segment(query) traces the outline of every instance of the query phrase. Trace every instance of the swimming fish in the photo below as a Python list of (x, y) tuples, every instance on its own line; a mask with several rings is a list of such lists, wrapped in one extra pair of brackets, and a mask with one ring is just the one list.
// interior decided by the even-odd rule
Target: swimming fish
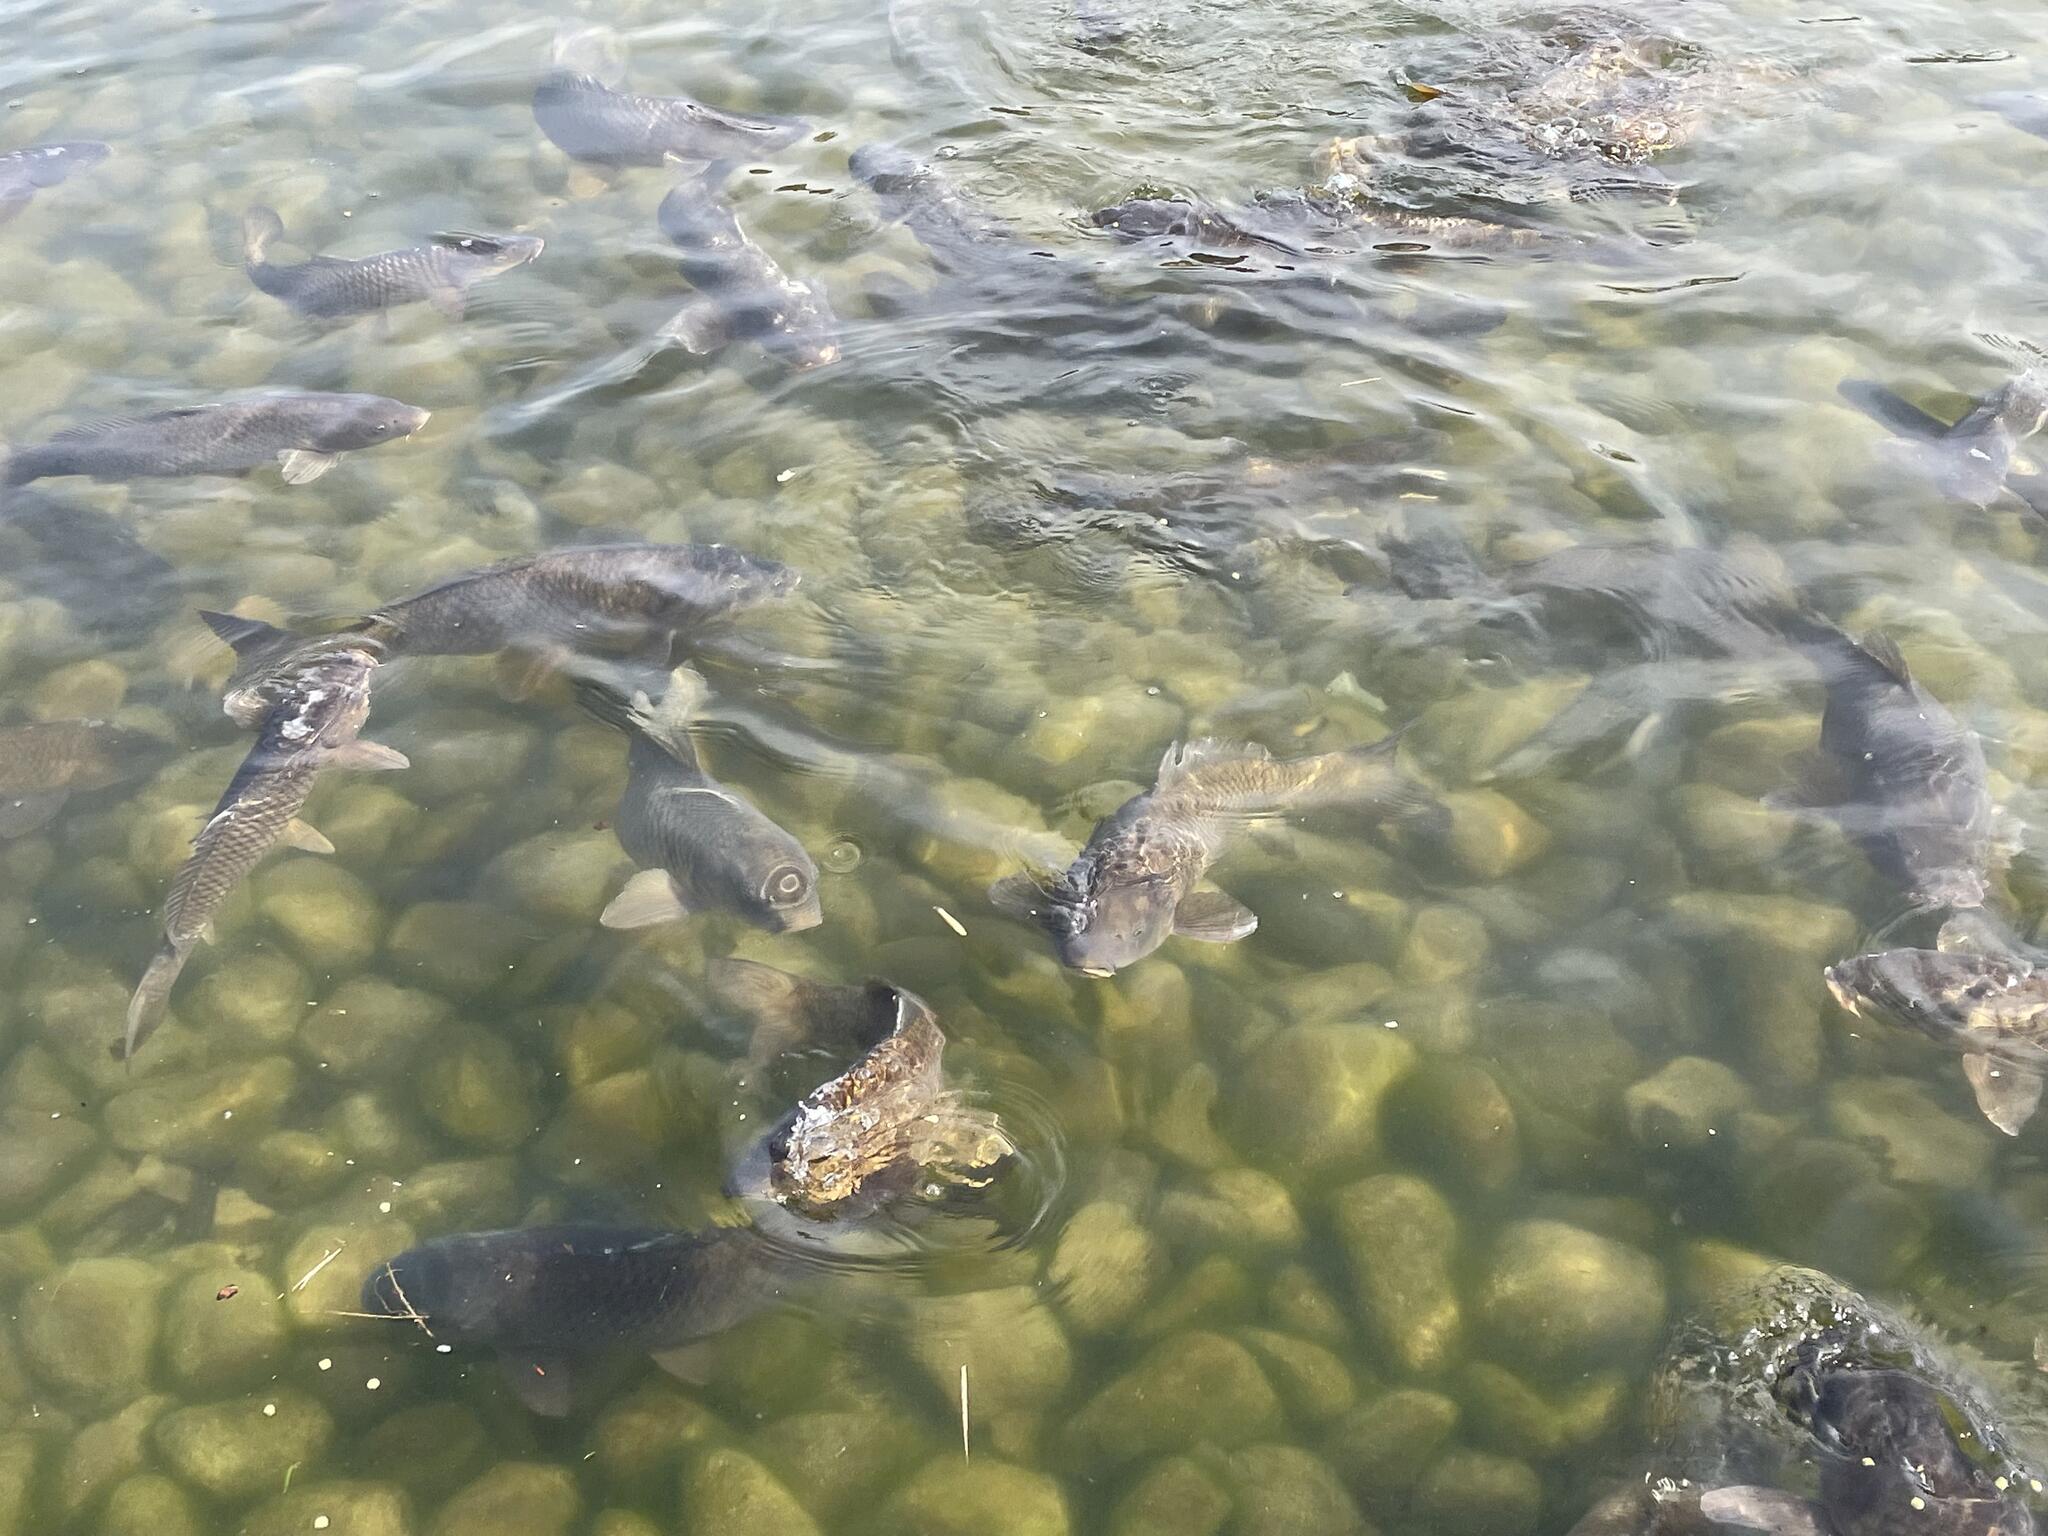
[(1980, 740), (1912, 677), (1893, 641), (1879, 633), (1857, 641), (1837, 632), (1802, 648), (1819, 669), (1825, 688), (1817, 774), (1798, 797), (1772, 797), (1779, 808), (1795, 808), (1801, 801), (1837, 821), (1884, 875), (1900, 884), (1913, 902), (1920, 907), (1971, 907), (1981, 905), (1987, 894), (1995, 815)]
[(530, 1411), (557, 1418), (571, 1411), (578, 1369), (609, 1350), (640, 1349), (657, 1358), (738, 1323), (773, 1304), (784, 1290), (783, 1269), (757, 1235), (743, 1228), (687, 1233), (648, 1228), (565, 1225), (456, 1234), (421, 1243), (375, 1267), (363, 1285), (361, 1310), (418, 1325), (439, 1344), (495, 1349), (510, 1387)]
[(106, 788), (141, 776), (160, 754), (162, 744), (155, 737), (90, 718), (36, 722), (0, 728), (0, 838), (20, 837), (51, 822), (72, 794)]
[(2048, 517), (2048, 487), (2039, 473), (2016, 474), (2019, 444), (2048, 424), (2048, 368), (2034, 367), (2013, 377), (1952, 424), (1945, 423), (1871, 380), (1851, 379), (1838, 386), (1840, 395), (1898, 436), (1911, 463), (1946, 495), (1969, 506), (1988, 506), (2009, 488), (2039, 514)]
[(370, 679), (382, 656), (376, 647), (353, 637), (303, 650), (293, 666), (278, 669), (262, 686), (269, 707), (263, 712), (256, 741), (194, 843), (193, 851), (173, 878), (164, 911), (162, 944), (136, 989), (128, 1009), (125, 1038), (115, 1054), (128, 1060), (161, 1023), (172, 989), (194, 946), (209, 934), (219, 908), (272, 847), (280, 843), (314, 852), (332, 852), (332, 844), (298, 818), (320, 771), (330, 766), (372, 770), (404, 768), (408, 759), (393, 749), (357, 738), (368, 716)]
[(754, 1026), (745, 1059), (748, 1070), (759, 1069), (777, 1056), (814, 1048), (846, 1057), (865, 1053), (894, 1031), (901, 1020), (901, 995), (896, 988), (877, 979), (850, 986), (819, 983), (761, 963), (721, 956), (706, 965), (706, 980), (720, 1000), (748, 1015)]
[(602, 29), (592, 29), (557, 40), (553, 66), (534, 91), (533, 110), (537, 124), (552, 142), (573, 158), (602, 165), (659, 165), (671, 158), (709, 163), (765, 154), (789, 144), (805, 132), (807, 125), (794, 120), (721, 110), (687, 98), (640, 95), (619, 90), (606, 78), (623, 76), (623, 56), (616, 38)]
[(1135, 797), (1096, 826), (1082, 851), (1065, 872), (1047, 879), (1031, 873), (1010, 876), (990, 888), (990, 899), (998, 909), (1046, 928), (1064, 965), (1105, 977), (1136, 962), (1176, 935), (1216, 944), (1236, 941), (1256, 930), (1258, 917), (1224, 892), (1199, 885), (1205, 872), (1223, 851), (1234, 820), (1318, 805), (1350, 804), (1381, 821), (1440, 828), (1448, 816), (1440, 802), (1396, 765), (1393, 737), (1372, 746), (1295, 759), (1275, 759), (1262, 748), (1203, 739), (1172, 747), (1165, 753), (1154, 789)]
[(1985, 1116), (2004, 1133), (2016, 1136), (2038, 1108), (2048, 1067), (2048, 971), (2023, 958), (1964, 950), (1895, 949), (1856, 956), (1833, 964), (1824, 973), (1830, 991), (1843, 1008), (1854, 1014), (1916, 1031), (1962, 1055), (1965, 1075)]
[(960, 195), (934, 167), (897, 146), (872, 142), (852, 152), (848, 167), (870, 189), (891, 221), (904, 223), (940, 263), (956, 270), (970, 265), (987, 266), (993, 256), (1006, 256), (1020, 250), (1014, 232), (1003, 222)]
[(629, 736), (628, 779), (612, 821), (621, 846), (641, 868), (600, 915), (604, 927), (627, 929), (649, 926), (703, 911), (728, 911), (772, 932), (797, 932), (821, 923), (816, 866), (796, 838), (702, 769), (689, 737), (690, 720), (707, 693), (702, 677), (688, 668), (678, 668), (658, 705), (641, 692), (628, 699), (588, 679), (576, 685), (584, 709)]
[(289, 485), (307, 484), (329, 471), (344, 453), (371, 448), (411, 436), (428, 422), (429, 411), (376, 395), (280, 391), (237, 400), (88, 423), (61, 431), (46, 443), (19, 448), (0, 460), (7, 485), (20, 485), (50, 476), (83, 475), (105, 480), (209, 474), (234, 475), (277, 464)]
[(660, 227), (681, 253), (680, 269), (697, 294), (664, 326), (663, 336), (694, 355), (709, 355), (738, 340), (753, 340), (772, 355), (803, 369), (834, 363), (840, 356), (836, 318), (816, 285), (791, 278), (745, 231), (719, 191), (724, 168), (714, 166), (701, 175), (681, 182), (664, 197), (657, 214)]
[(462, 316), (469, 287), (530, 262), (541, 254), (545, 242), (536, 235), (451, 233), (434, 235), (427, 244), (359, 258), (314, 257), (293, 266), (276, 265), (267, 259), (268, 246), (285, 234), (281, 218), (269, 208), (253, 207), (244, 217), (245, 270), (256, 287), (308, 317), (329, 318), (372, 313), (423, 300), (452, 317)]
[(103, 162), (111, 152), (108, 145), (93, 141), (47, 142), (0, 154), (0, 225), (19, 215), (32, 200), (36, 191), (59, 185), (76, 172)]

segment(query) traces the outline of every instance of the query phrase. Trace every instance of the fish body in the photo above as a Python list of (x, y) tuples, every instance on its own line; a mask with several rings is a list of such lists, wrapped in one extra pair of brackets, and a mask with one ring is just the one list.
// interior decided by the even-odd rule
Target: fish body
[(1070, 868), (1047, 883), (1030, 876), (1011, 877), (990, 890), (1000, 910), (1038, 922), (1051, 936), (1062, 963), (1092, 975), (1109, 975), (1134, 963), (1176, 934), (1207, 942), (1230, 943), (1255, 931), (1258, 917), (1221, 891), (1197, 889), (1202, 877), (1223, 851), (1232, 824), (1246, 817), (1324, 804), (1350, 803), (1386, 819), (1440, 822), (1444, 807), (1395, 765), (1393, 738), (1374, 746), (1290, 760), (1274, 759), (1261, 748), (1200, 740), (1168, 749), (1153, 789), (1132, 799), (1098, 824)]
[(156, 756), (160, 745), (156, 738), (89, 719), (36, 722), (0, 729), (0, 838), (18, 837), (49, 823), (72, 794), (106, 788), (141, 775)]
[(267, 260), (268, 245), (283, 235), (283, 224), (275, 212), (259, 206), (245, 214), (245, 269), (255, 286), (306, 317), (331, 318), (369, 313), (428, 300), (448, 314), (460, 315), (469, 287), (533, 261), (545, 247), (541, 237), (519, 234), (437, 234), (426, 244), (360, 258), (317, 256), (295, 265), (278, 265)]
[(47, 142), (0, 154), (0, 225), (10, 221), (28, 206), (37, 191), (61, 184), (77, 172), (105, 161), (110, 151), (106, 144), (92, 141)]
[(781, 1275), (756, 1236), (744, 1229), (683, 1233), (656, 1229), (566, 1225), (458, 1234), (423, 1243), (380, 1264), (365, 1280), (361, 1310), (416, 1323), (441, 1344), (487, 1347), (498, 1352), (510, 1383), (530, 1409), (554, 1417), (569, 1412), (577, 1365), (608, 1350), (630, 1349), (660, 1353), (733, 1326), (774, 1303), (781, 1293)]
[(864, 1054), (894, 1031), (902, 1018), (902, 993), (887, 983), (875, 979), (858, 985), (825, 985), (757, 962), (722, 956), (707, 963), (706, 979), (720, 999), (747, 1014), (754, 1026), (745, 1061), (754, 1070), (778, 1056), (813, 1048), (841, 1055)]
[(656, 166), (671, 158), (699, 162), (725, 162), (766, 154), (789, 144), (802, 135), (807, 125), (794, 120), (721, 110), (684, 97), (642, 95), (618, 90), (591, 75), (558, 67), (542, 78), (533, 98), (533, 114), (544, 134), (570, 157), (594, 164)]
[(1960, 950), (1897, 949), (1855, 956), (1828, 967), (1824, 976), (1835, 999), (1849, 1012), (1915, 1031), (1962, 1055), (1966, 1073), (1984, 1115), (2008, 1135), (2016, 1135), (2037, 1109), (2048, 1068), (2048, 973), (2024, 958)]
[(1668, 546), (1647, 542), (1578, 544), (1508, 569), (1501, 585), (1514, 598), (1541, 600), (1547, 613), (1576, 603), (1615, 614), (1653, 650), (1679, 649), (1707, 655), (1753, 655), (1778, 651), (1785, 642), (1825, 630), (1776, 576), (1728, 553), (1708, 548)]
[(1922, 907), (1974, 907), (1982, 904), (1987, 894), (1994, 816), (1986, 766), (1979, 739), (1915, 680), (1889, 637), (1874, 634), (1859, 642), (1837, 633), (1806, 648), (1822, 674), (1826, 698), (1821, 725), (1821, 751), (1841, 790), (1830, 812), (1882, 873), (1902, 886), (1911, 900)]
[(1991, 93), (1979, 99), (1977, 104), (1996, 111), (2014, 126), (2042, 138), (2048, 138), (2048, 95), (2037, 91), (2015, 90)]
[(719, 168), (676, 185), (657, 210), (660, 227), (680, 251), (680, 271), (698, 295), (670, 321), (663, 334), (693, 354), (709, 354), (736, 340), (753, 340), (773, 355), (799, 368), (822, 366), (838, 360), (837, 321), (822, 293), (813, 285), (790, 277), (746, 232), (718, 190)]
[(920, 1181), (978, 1185), (987, 1183), (986, 1170), (1016, 1150), (993, 1115), (968, 1109), (946, 1084), (941, 1066), (945, 1039), (930, 1008), (911, 993), (896, 991), (896, 1026), (845, 1072), (812, 1091), (740, 1161), (727, 1190), (739, 1198), (770, 1202), (812, 1220), (870, 1213)]
[(791, 568), (719, 545), (625, 544), (563, 550), (507, 561), (454, 577), (359, 620), (356, 629), (379, 640), (394, 655), (483, 655), (506, 649), (624, 650), (793, 591), (800, 577)]
[(298, 819), (320, 771), (330, 765), (377, 769), (407, 766), (402, 754), (357, 739), (368, 714), (370, 678), (381, 657), (375, 647), (353, 638), (308, 648), (292, 667), (278, 669), (258, 690), (269, 706), (261, 713), (257, 739), (193, 844), (193, 851), (173, 877), (163, 913), (163, 941), (130, 1002), (125, 1040), (118, 1053), (129, 1059), (161, 1021), (171, 989), (194, 947), (207, 935), (221, 906), (270, 850), (283, 841), (313, 851), (331, 851), (331, 845)]
[(343, 453), (371, 448), (412, 435), (429, 420), (429, 411), (380, 396), (283, 391), (239, 400), (107, 420), (66, 429), (45, 443), (18, 448), (4, 462), (5, 483), (15, 486), (51, 476), (80, 475), (107, 480), (209, 474), (233, 475), (277, 465), (290, 485), (305, 484), (327, 472)]
[(1015, 234), (1003, 222), (960, 195), (935, 167), (896, 146), (873, 142), (853, 152), (848, 163), (856, 176), (870, 189), (891, 221), (905, 224), (939, 262), (953, 268), (988, 264), (992, 253), (1017, 249)]
[(1227, 250), (1261, 248), (1296, 250), (1298, 245), (1250, 229), (1239, 215), (1229, 214), (1213, 205), (1185, 198), (1136, 197), (1098, 209), (1089, 216), (1092, 225), (1130, 239), (1175, 238), (1191, 239), (1205, 248)]
[[(1838, 389), (1845, 399), (1895, 433), (1912, 464), (1947, 496), (1966, 505), (1986, 507), (2011, 486), (2036, 510), (2048, 516), (2048, 496), (2034, 491), (2032, 484), (2040, 476), (2015, 477), (2020, 443), (2048, 424), (2048, 369), (2032, 368), (2012, 378), (1952, 424), (1943, 423), (1872, 380), (1845, 380)], [(2016, 477), (2027, 485), (2026, 491), (2012, 485)]]
[(628, 779), (612, 821), (621, 846), (641, 869), (600, 916), (606, 927), (638, 928), (707, 911), (729, 911), (773, 932), (796, 932), (822, 922), (815, 865), (796, 838), (702, 769), (689, 736), (689, 719), (703, 693), (702, 679), (686, 668), (676, 671), (660, 704), (639, 693), (627, 700), (591, 681), (577, 687), (585, 709), (629, 735)]

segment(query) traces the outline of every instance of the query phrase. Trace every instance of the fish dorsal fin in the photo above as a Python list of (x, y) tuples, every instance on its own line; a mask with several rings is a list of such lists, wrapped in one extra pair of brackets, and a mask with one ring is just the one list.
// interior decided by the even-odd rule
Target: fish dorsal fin
[(1861, 638), (1858, 644), (1881, 668), (1902, 686), (1911, 686), (1913, 681), (1906, 662), (1896, 643), (1889, 634), (1883, 631), (1872, 631)]
[(1213, 738), (1196, 738), (1169, 747), (1161, 760), (1156, 787), (1162, 791), (1183, 782), (1206, 765), (1220, 762), (1270, 759), (1271, 754), (1263, 747), (1248, 743), (1228, 742)]
[(1055, 904), (1053, 879), (1033, 871), (1023, 871), (1004, 876), (989, 886), (987, 894), (992, 906), (1006, 915), (1027, 921), (1041, 921)]
[(262, 620), (217, 611), (199, 610), (198, 615), (218, 638), (230, 645), (239, 657), (265, 649), (275, 642), (286, 637), (287, 632)]
[(67, 427), (53, 434), (50, 441), (57, 442), (88, 440), (139, 425), (202, 415), (215, 407), (203, 406), (179, 408), (145, 415), (133, 414), (110, 417)]
[(937, 1017), (935, 1011), (919, 996), (903, 988), (891, 987), (895, 995), (895, 1033), (899, 1034), (919, 1023), (928, 1022), (936, 1025)]

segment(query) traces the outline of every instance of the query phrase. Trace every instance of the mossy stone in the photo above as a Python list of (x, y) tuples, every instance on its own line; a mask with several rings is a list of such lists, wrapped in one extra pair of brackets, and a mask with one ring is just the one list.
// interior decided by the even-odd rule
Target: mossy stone
[(1440, 1373), (1456, 1358), (1463, 1344), (1464, 1319), (1454, 1278), (1460, 1244), (1457, 1217), (1447, 1201), (1426, 1181), (1407, 1175), (1385, 1173), (1345, 1187), (1333, 1203), (1335, 1225), (1354, 1283), (1361, 1317), (1402, 1371), (1419, 1376)]
[(280, 1484), (289, 1467), (309, 1468), (318, 1462), (333, 1440), (334, 1424), (326, 1410), (310, 1399), (285, 1390), (260, 1396), (176, 1410), (157, 1422), (152, 1439), (166, 1466), (185, 1483), (214, 1498), (240, 1500)]
[(1232, 1496), (1193, 1457), (1175, 1456), (1155, 1464), (1117, 1504), (1109, 1522), (1109, 1536), (1217, 1536), (1232, 1513)]
[(374, 895), (363, 882), (329, 858), (294, 857), (260, 871), (255, 883), (259, 913), (283, 938), (288, 948), (315, 973), (343, 977), (361, 969), (377, 951), (383, 934), (383, 918)]
[(1119, 1201), (1097, 1200), (1078, 1209), (1063, 1228), (1045, 1273), (1055, 1304), (1071, 1329), (1085, 1336), (1110, 1333), (1139, 1310), (1164, 1277), (1167, 1256), (1155, 1237)]
[(1320, 1425), (1350, 1410), (1358, 1394), (1350, 1374), (1340, 1357), (1321, 1344), (1271, 1329), (1245, 1329), (1236, 1334), (1257, 1359), (1279, 1395), (1291, 1419), (1303, 1425)]
[(1203, 1179), (1201, 1189), (1179, 1188), (1167, 1191), (1160, 1203), (1155, 1222), (1158, 1231), (1178, 1249), (1219, 1249), (1243, 1256), (1289, 1251), (1299, 1247), (1305, 1235), (1301, 1218), (1285, 1186), (1268, 1174), (1242, 1167), (1217, 1168)]
[(1224, 1454), (1220, 1462), (1232, 1502), (1232, 1515), (1226, 1529), (1230, 1536), (1366, 1536), (1371, 1531), (1333, 1470), (1313, 1453), (1296, 1445), (1253, 1445)]
[(911, 1419), (876, 1405), (863, 1403), (859, 1408), (798, 1413), (777, 1420), (751, 1437), (748, 1449), (827, 1527), (842, 1524), (857, 1513), (874, 1508), (901, 1481), (928, 1448), (928, 1438)]
[[(303, 1482), (295, 1477), (292, 1489), (265, 1503), (243, 1521), (235, 1536), (304, 1536), (318, 1529), (328, 1536), (415, 1536), (411, 1505), (403, 1491), (393, 1485), (363, 1481)], [(325, 1519), (326, 1525), (316, 1526), (316, 1521)]]
[(401, 1410), (371, 1428), (359, 1441), (358, 1454), (363, 1464), (402, 1471), (408, 1489), (418, 1497), (441, 1498), (472, 1478), (491, 1453), (491, 1440), (474, 1412), (454, 1402), (430, 1402)]
[(338, 1082), (394, 1078), (404, 1073), (448, 1014), (448, 1003), (430, 992), (398, 987), (380, 977), (364, 975), (351, 978), (325, 996), (318, 1007), (308, 1010), (298, 1033), (298, 1052)]
[(794, 1497), (761, 1463), (734, 1449), (715, 1449), (701, 1456), (683, 1479), (682, 1503), (692, 1530), (718, 1532), (720, 1536), (818, 1536), (818, 1526)]
[(522, 1144), (538, 1128), (537, 1071), (497, 1034), (472, 1026), (452, 1026), (447, 1030), (417, 1075), (419, 1102), (427, 1118), (448, 1135), (463, 1143), (491, 1150), (509, 1150)]
[(986, 1457), (969, 1461), (946, 1454), (928, 1463), (888, 1504), (884, 1517), (888, 1528), (912, 1536), (1069, 1536), (1070, 1519), (1060, 1484), (1044, 1474)]
[(1072, 1375), (1072, 1352), (1056, 1316), (1031, 1286), (1012, 1286), (915, 1300), (906, 1329), (909, 1353), (923, 1371), (939, 1403), (957, 1403), (962, 1369), (966, 1370), (971, 1401), (977, 1414), (992, 1430), (999, 1448), (1009, 1451), (1009, 1421), (1021, 1415), (1035, 1415), (1060, 1397)]
[(1389, 1096), (1386, 1108), (1389, 1144), (1443, 1182), (1473, 1195), (1495, 1195), (1515, 1185), (1523, 1169), (1520, 1135), (1514, 1107), (1495, 1074), (1481, 1062), (1465, 1057), (1429, 1056)]
[(1063, 1440), (1067, 1457), (1083, 1469), (1107, 1469), (1154, 1454), (1183, 1450), (1206, 1441), (1229, 1443), (1268, 1436), (1280, 1426), (1280, 1400), (1250, 1352), (1234, 1341), (1214, 1333), (1190, 1332), (1163, 1340), (1122, 1376), (1102, 1389), (1069, 1420)]
[(1277, 1032), (1258, 1049), (1246, 1065), (1235, 1111), (1236, 1135), (1262, 1162), (1314, 1179), (1358, 1168), (1378, 1155), (1381, 1104), (1389, 1089), (1414, 1068), (1416, 1050), (1393, 1030), (1357, 1023), (1290, 1026)]
[(1835, 1082), (1826, 1093), (1828, 1127), (1848, 1141), (1876, 1147), (1890, 1179), (1897, 1184), (1954, 1192), (1982, 1188), (1990, 1172), (1994, 1137), (1983, 1120), (1975, 1115), (1966, 1120), (1945, 1110), (1926, 1086), (1912, 1078), (1858, 1076)]
[(36, 1490), (40, 1445), (37, 1437), (26, 1434), (12, 1433), (0, 1436), (0, 1536), (27, 1536), (29, 1511)]
[(89, 1509), (110, 1486), (141, 1471), (147, 1458), (147, 1439), (156, 1422), (174, 1404), (168, 1396), (152, 1395), (135, 1399), (108, 1418), (79, 1429), (66, 1447), (58, 1465), (53, 1502), (60, 1521), (72, 1520)]
[(1391, 1510), (1413, 1488), (1425, 1467), (1456, 1430), (1460, 1415), (1457, 1402), (1439, 1392), (1399, 1387), (1359, 1404), (1335, 1423), (1323, 1440), (1324, 1454), (1370, 1511)]
[(129, 1153), (154, 1153), (171, 1160), (188, 1163), (218, 1157), (254, 1142), (273, 1127), (297, 1088), (298, 1071), (289, 1058), (266, 1056), (211, 1069), (153, 1077), (118, 1095), (106, 1105), (105, 1122), (112, 1145)]
[(9, 1218), (24, 1215), (87, 1167), (99, 1145), (98, 1135), (84, 1119), (33, 1109), (10, 1109), (0, 1115), (0, 1214)]
[(441, 1507), (432, 1527), (433, 1536), (563, 1536), (567, 1536), (581, 1511), (581, 1496), (575, 1476), (565, 1467), (540, 1462), (505, 1462), (491, 1468), (455, 1494)]
[(87, 1406), (108, 1405), (137, 1397), (149, 1379), (160, 1321), (156, 1298), (164, 1277), (160, 1267), (132, 1258), (87, 1258), (32, 1282), (20, 1305), (20, 1338), (35, 1374), (62, 1395)]
[(1644, 1152), (1694, 1154), (1730, 1148), (1736, 1139), (1729, 1134), (1737, 1119), (1755, 1100), (1748, 1083), (1726, 1065), (1704, 1057), (1688, 1056), (1673, 1059), (1653, 1075), (1631, 1086), (1624, 1095), (1624, 1107), (1632, 1138)]
[(1511, 1224), (1496, 1239), (1489, 1269), (1478, 1293), (1477, 1310), (1483, 1327), (1503, 1357), (1545, 1375), (1574, 1376), (1590, 1369), (1640, 1360), (1657, 1340), (1666, 1317), (1663, 1276), (1655, 1260), (1633, 1248), (1560, 1221), (1532, 1220)]
[(1414, 1513), (1425, 1529), (1460, 1532), (1465, 1536), (1525, 1536), (1535, 1529), (1541, 1507), (1542, 1485), (1535, 1472), (1524, 1462), (1461, 1448), (1448, 1451), (1429, 1467), (1414, 1492)]
[(219, 1392), (274, 1373), (278, 1352), (287, 1337), (287, 1322), (278, 1287), (266, 1274), (240, 1273), (237, 1293), (227, 1301), (217, 1300), (224, 1279), (218, 1274), (200, 1274), (178, 1281), (171, 1287), (165, 1308), (166, 1328), (163, 1352), (169, 1374), (182, 1390), (197, 1393)]
[(169, 1478), (151, 1473), (129, 1478), (114, 1489), (102, 1514), (95, 1536), (202, 1536), (206, 1530), (192, 1501), (181, 1486)]
[(1619, 1372), (1596, 1372), (1545, 1395), (1503, 1368), (1488, 1362), (1473, 1362), (1460, 1371), (1457, 1388), (1465, 1410), (1464, 1421), (1471, 1439), (1485, 1448), (1538, 1461), (1551, 1460), (1594, 1441), (1613, 1428), (1628, 1398), (1629, 1380)]

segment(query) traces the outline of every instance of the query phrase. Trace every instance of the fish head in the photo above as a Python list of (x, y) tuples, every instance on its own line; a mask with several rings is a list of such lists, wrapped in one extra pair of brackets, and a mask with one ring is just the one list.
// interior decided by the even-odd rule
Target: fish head
[(433, 236), (433, 244), (479, 275), (488, 276), (506, 272), (535, 260), (544, 251), (545, 243), (543, 237), (526, 234), (495, 234), (448, 232)]
[(2033, 368), (2022, 373), (2007, 383), (2000, 392), (1996, 404), (1999, 417), (2018, 437), (2027, 437), (2041, 430), (2048, 422), (2048, 368)]
[(1823, 974), (1830, 992), (1845, 1010), (1881, 1022), (1911, 1028), (1937, 1039), (1966, 1044), (1973, 1030), (1991, 1027), (1986, 1016), (1995, 1009), (2003, 1018), (2011, 1015), (2010, 994), (2032, 974), (2030, 965), (1976, 952), (1901, 949), (1855, 956), (1828, 967)]
[(445, 1244), (429, 1243), (406, 1251), (376, 1266), (364, 1281), (361, 1296), (362, 1311), (398, 1319), (425, 1321), (437, 1334), (473, 1335), (482, 1331), (482, 1317), (463, 1317), (457, 1305), (459, 1254)]
[(414, 435), (432, 416), (428, 410), (374, 394), (339, 396), (329, 403), (315, 427), (315, 447), (326, 454), (366, 449)]
[(1197, 232), (1200, 221), (1199, 210), (1188, 200), (1176, 198), (1136, 197), (1095, 211), (1090, 218), (1096, 228), (1107, 229), (1131, 238), (1148, 238), (1185, 235)]
[(849, 158), (849, 167), (858, 178), (874, 192), (886, 196), (902, 194), (911, 190), (929, 177), (930, 169), (912, 154), (894, 145), (871, 143), (856, 149)]
[(1160, 947), (1172, 933), (1180, 893), (1173, 881), (1159, 878), (1101, 881), (1087, 892), (1057, 892), (1043, 918), (1062, 964), (1090, 975), (1104, 978), (1137, 962)]
[(1941, 1536), (2017, 1536), (2032, 1526), (2023, 1505), (2011, 1498), (1964, 1452), (1951, 1421), (1951, 1406), (1931, 1384), (1910, 1372), (1894, 1368), (1824, 1368), (1807, 1385), (1806, 1418), (1821, 1451), (1820, 1499), (1830, 1527), (1846, 1536), (1888, 1536), (1891, 1531), (1933, 1532)]

